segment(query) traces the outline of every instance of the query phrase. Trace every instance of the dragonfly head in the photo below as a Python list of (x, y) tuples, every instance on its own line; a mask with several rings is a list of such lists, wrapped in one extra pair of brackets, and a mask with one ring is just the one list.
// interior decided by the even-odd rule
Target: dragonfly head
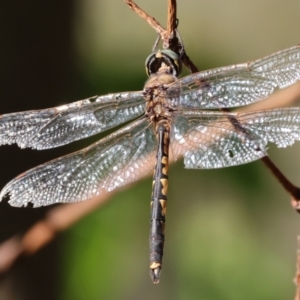
[(149, 55), (146, 60), (145, 64), (146, 68), (146, 72), (149, 77), (153, 74), (155, 74), (159, 72), (163, 72), (168, 73), (176, 77), (178, 77), (180, 74), (182, 68), (182, 64), (179, 55), (169, 49), (165, 49), (163, 50), (159, 50), (156, 52)]

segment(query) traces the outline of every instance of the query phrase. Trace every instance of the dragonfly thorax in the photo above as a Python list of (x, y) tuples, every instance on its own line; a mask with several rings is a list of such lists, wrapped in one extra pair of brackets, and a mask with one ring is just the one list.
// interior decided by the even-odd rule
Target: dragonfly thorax
[(177, 79), (176, 77), (170, 74), (161, 72), (163, 73), (158, 73), (151, 76), (146, 83), (144, 89), (144, 96), (147, 102), (145, 114), (150, 120), (152, 122), (156, 123), (161, 120), (166, 119), (170, 119), (173, 109), (169, 100), (166, 94), (168, 88), (169, 88), (170, 84), (174, 83)]

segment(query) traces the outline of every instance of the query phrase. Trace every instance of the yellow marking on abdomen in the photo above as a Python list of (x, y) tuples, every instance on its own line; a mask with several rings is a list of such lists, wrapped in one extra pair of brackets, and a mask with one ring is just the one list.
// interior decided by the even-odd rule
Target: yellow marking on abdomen
[(162, 178), (161, 177), (160, 181), (162, 185), (162, 188), (161, 193), (165, 196), (167, 195), (168, 189), (168, 179)]
[(165, 175), (169, 174), (168, 173), (168, 158), (165, 156), (163, 156), (161, 162), (163, 165), (164, 163), (164, 167), (162, 169), (162, 173)]
[(164, 217), (166, 215), (167, 207), (167, 201), (163, 199), (160, 199), (159, 201), (162, 209), (161, 213)]
[(155, 269), (159, 267), (161, 267), (161, 263), (155, 262), (154, 262), (150, 264), (150, 269)]

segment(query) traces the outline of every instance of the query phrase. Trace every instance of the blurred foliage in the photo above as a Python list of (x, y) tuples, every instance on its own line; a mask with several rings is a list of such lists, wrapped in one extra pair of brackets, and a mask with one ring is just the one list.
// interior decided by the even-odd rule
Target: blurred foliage
[[(296, 251), (296, 237), (299, 233), (299, 217), (290, 207), (288, 197), (260, 162), (232, 168), (205, 171), (184, 169), (184, 164), (180, 161), (171, 166), (165, 252), (161, 283), (154, 287), (148, 275), (148, 252), (149, 206), (151, 191), (151, 179), (143, 180), (114, 196), (108, 204), (87, 217), (65, 232), (59, 242), (60, 259), (57, 263), (59, 272), (57, 279), (57, 299), (71, 300), (128, 299), (175, 299), (226, 299), (230, 300), (251, 299), (276, 300), (293, 299), (295, 289), (292, 280), (295, 273)], [(300, 4), (295, 0), (284, 1), (274, 0), (238, 1), (199, 0), (195, 1), (178, 1), (179, 28), (189, 55), (201, 69), (236, 63), (258, 58), (299, 43), (299, 18)], [(146, 79), (143, 64), (153, 45), (156, 35), (148, 25), (125, 6), (123, 1), (77, 0), (72, 22), (74, 72), (72, 96), (77, 96), (74, 100), (98, 94), (128, 90), (141, 90)], [(300, 183), (299, 145), (282, 151), (271, 147), (272, 158), (294, 182)], [(166, 17), (166, 1), (141, 1), (137, 3), (164, 25)], [(85, 146), (91, 140), (80, 143)], [(60, 104), (61, 97), (55, 105)]]
[[(148, 275), (148, 244), (149, 202), (151, 190), (151, 179), (145, 180), (114, 197), (110, 204), (80, 222), (65, 234), (66, 245), (64, 249), (63, 292), (61, 299), (145, 299), (268, 299), (273, 300), (292, 299), (294, 292), (292, 281), (295, 270), (296, 242), (298, 217), (289, 206), (288, 197), (260, 162), (228, 169), (203, 171), (183, 169), (183, 162), (178, 162), (170, 169), (170, 188), (167, 220), (165, 254), (161, 283), (157, 286), (153, 286)], [(290, 20), (297, 4), (291, 0), (291, 6), (277, 1), (259, 1), (251, 2), (227, 1), (197, 1), (178, 2), (178, 15), (180, 19), (180, 29), (189, 55), (202, 69), (254, 59), (295, 44), (299, 41), (294, 21)], [(83, 74), (88, 77), (92, 85), (104, 92), (141, 89), (145, 76), (141, 66), (155, 38), (155, 33), (141, 20), (118, 2), (81, 1), (77, 12), (79, 21), (76, 25), (80, 67)], [(146, 1), (139, 1), (138, 4), (160, 21), (165, 22), (166, 6), (153, 5)], [(297, 151), (293, 150), (289, 156), (272, 148), (276, 162), (282, 160), (284, 166), (287, 158), (296, 159)], [(296, 165), (292, 165), (284, 171), (289, 174)], [(299, 182), (299, 171), (292, 179)], [(284, 15), (288, 20), (283, 21)]]

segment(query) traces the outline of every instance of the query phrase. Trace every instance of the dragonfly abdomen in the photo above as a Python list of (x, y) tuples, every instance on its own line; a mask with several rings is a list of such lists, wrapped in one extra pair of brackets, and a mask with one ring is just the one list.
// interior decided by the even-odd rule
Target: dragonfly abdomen
[(156, 157), (157, 161), (153, 176), (152, 197), (151, 201), (150, 238), (150, 273), (153, 283), (158, 283), (162, 264), (164, 241), (164, 237), (165, 219), (167, 203), (168, 177), (168, 160), (169, 138), (170, 129), (169, 124), (165, 119), (157, 123), (156, 128), (156, 132), (158, 145)]

